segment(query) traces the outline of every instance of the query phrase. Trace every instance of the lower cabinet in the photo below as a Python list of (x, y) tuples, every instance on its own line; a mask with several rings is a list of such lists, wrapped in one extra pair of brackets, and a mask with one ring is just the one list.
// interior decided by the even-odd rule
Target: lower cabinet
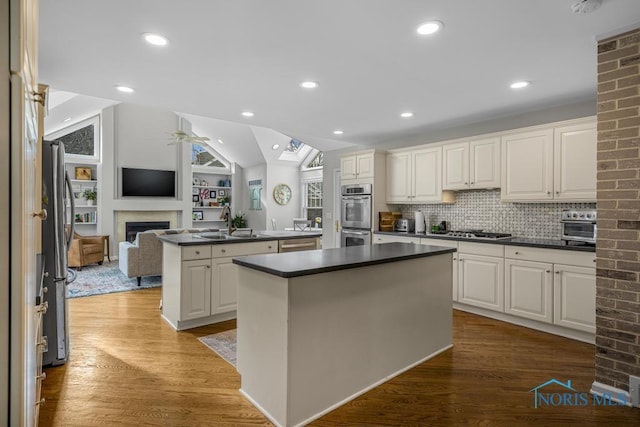
[(587, 332), (595, 333), (595, 311), (596, 285), (595, 268), (582, 267), (559, 264), (555, 264), (553, 285), (554, 291), (554, 324)]
[(232, 311), (237, 309), (237, 295), (238, 283), (237, 266), (232, 263), (232, 257), (213, 259), (212, 264), (211, 315)]
[(208, 316), (210, 315), (211, 301), (211, 259), (205, 260), (182, 261), (181, 280), (180, 320), (183, 321), (196, 319)]
[(503, 311), (504, 305), (504, 258), (468, 254), (460, 253), (458, 257), (459, 269), (458, 275), (459, 285), (458, 301), (467, 304), (492, 310)]
[[(452, 254), (452, 298), (454, 302), (458, 302), (458, 253), (456, 252)], [(458, 249), (458, 242), (454, 240), (450, 240), (427, 238), (421, 238), (420, 243), (425, 245), (440, 246)]]
[(553, 293), (552, 264), (546, 263), (506, 259), (505, 264), (505, 312), (511, 314), (547, 323), (553, 323)]

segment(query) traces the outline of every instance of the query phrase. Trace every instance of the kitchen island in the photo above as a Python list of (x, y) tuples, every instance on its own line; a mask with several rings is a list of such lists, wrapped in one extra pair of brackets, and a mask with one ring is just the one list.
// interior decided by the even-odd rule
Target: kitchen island
[(433, 246), (396, 243), (379, 245), (361, 246), (293, 253), (261, 255), (234, 258), (233, 262), (238, 265), (238, 319), (237, 368), (241, 376), (241, 392), (274, 423), (281, 426), (304, 425), (376, 386), (452, 347), (452, 253), (455, 249)]
[(238, 267), (232, 264), (233, 257), (247, 255), (309, 250), (320, 248), (321, 233), (280, 231), (259, 231), (248, 233), (230, 235), (220, 232), (170, 234), (157, 236), (163, 243), (162, 274), (162, 318), (177, 330), (183, 330), (236, 318), (237, 296), (237, 273)]

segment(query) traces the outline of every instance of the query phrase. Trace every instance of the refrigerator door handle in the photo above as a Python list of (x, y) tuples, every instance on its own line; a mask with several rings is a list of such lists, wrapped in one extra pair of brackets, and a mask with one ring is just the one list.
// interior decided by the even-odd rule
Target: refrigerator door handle
[[(70, 217), (70, 226), (69, 233), (67, 237), (66, 248), (69, 248), (75, 232), (75, 204), (74, 199), (73, 192), (70, 179), (67, 171), (65, 171), (65, 181), (67, 188), (69, 197), (71, 214)], [(66, 219), (66, 211), (64, 217)], [(66, 210), (66, 203), (65, 205), (65, 212)]]

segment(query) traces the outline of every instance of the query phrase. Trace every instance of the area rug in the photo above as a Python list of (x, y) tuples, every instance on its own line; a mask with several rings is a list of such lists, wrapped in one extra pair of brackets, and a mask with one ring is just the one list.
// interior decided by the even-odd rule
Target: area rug
[(76, 268), (77, 275), (76, 280), (67, 285), (67, 297), (72, 298), (136, 290), (161, 286), (161, 276), (147, 276), (142, 278), (141, 286), (137, 286), (137, 278), (127, 278), (119, 269), (117, 262), (106, 262), (101, 265), (94, 264), (83, 267), (79, 272)]
[(200, 341), (233, 366), (236, 367), (236, 344), (237, 338), (236, 329), (231, 330), (198, 338)]

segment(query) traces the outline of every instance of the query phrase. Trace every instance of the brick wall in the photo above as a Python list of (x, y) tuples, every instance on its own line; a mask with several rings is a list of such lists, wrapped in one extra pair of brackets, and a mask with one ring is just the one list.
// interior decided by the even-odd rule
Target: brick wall
[(640, 235), (640, 159), (639, 154), (640, 136), (640, 28), (599, 42), (598, 49), (598, 105), (597, 204), (598, 216), (596, 322), (596, 381), (628, 391), (628, 375), (640, 375)]

